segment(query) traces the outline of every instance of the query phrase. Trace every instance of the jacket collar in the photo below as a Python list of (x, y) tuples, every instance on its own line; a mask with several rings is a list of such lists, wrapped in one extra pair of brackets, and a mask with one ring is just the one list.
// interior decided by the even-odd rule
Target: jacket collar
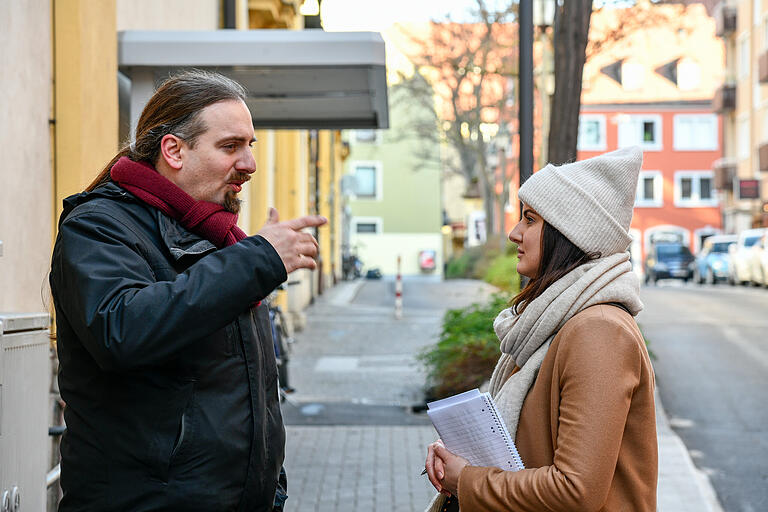
[(200, 257), (216, 250), (216, 246), (209, 241), (187, 230), (176, 221), (160, 211), (156, 211), (158, 225), (162, 240), (175, 260), (179, 261), (186, 257)]

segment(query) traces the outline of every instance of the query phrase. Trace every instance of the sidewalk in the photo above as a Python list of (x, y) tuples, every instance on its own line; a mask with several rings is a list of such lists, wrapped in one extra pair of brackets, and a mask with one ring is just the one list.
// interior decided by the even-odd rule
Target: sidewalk
[[(421, 475), (426, 447), (436, 435), (424, 414), (413, 414), (407, 409), (423, 380), (419, 367), (405, 353), (433, 340), (439, 330), (440, 310), (406, 309), (403, 320), (395, 321), (390, 309), (355, 300), (365, 281), (339, 283), (307, 311), (307, 329), (298, 335), (299, 340), (291, 367), (298, 392), (285, 407), (287, 438), (286, 468), (289, 478), (289, 499), (285, 511), (422, 511), (435, 492), (426, 477)], [(695, 467), (683, 443), (670, 427), (657, 395), (657, 422), (659, 453), (658, 510), (662, 512), (722, 512), (707, 476)], [(297, 415), (308, 419), (296, 422)]]

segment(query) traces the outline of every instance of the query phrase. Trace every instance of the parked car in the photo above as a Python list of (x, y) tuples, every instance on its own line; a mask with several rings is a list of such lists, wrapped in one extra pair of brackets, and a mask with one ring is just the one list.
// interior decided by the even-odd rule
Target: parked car
[(687, 282), (693, 277), (694, 267), (694, 258), (689, 249), (685, 245), (678, 243), (659, 243), (651, 246), (648, 256), (646, 258), (644, 266), (646, 284), (653, 282), (654, 284), (660, 279), (674, 278), (675, 279), (681, 279)]
[(694, 281), (700, 284), (704, 283), (713, 284), (720, 280), (727, 280), (729, 276), (729, 271), (730, 257), (728, 249), (731, 245), (737, 242), (738, 237), (735, 235), (716, 235), (708, 237), (705, 241), (702, 248), (696, 257), (696, 261), (694, 269)]
[(752, 248), (768, 230), (765, 228), (756, 228), (743, 231), (739, 234), (737, 243), (732, 245), (729, 249), (730, 258), (729, 277), (730, 284), (747, 284), (752, 281), (751, 262), (753, 257)]
[(750, 257), (750, 281), (757, 286), (768, 286), (768, 230), (751, 248), (749, 253)]

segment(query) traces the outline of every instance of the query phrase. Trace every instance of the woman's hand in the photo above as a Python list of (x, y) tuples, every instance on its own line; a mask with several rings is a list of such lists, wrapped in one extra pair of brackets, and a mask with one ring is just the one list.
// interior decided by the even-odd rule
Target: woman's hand
[(430, 445), (430, 450), (433, 450), (435, 465), (440, 464), (443, 475), (439, 482), (441, 486), (437, 491), (457, 496), (459, 474), (465, 466), (469, 465), (469, 461), (448, 451), (442, 443), (439, 441)]
[(439, 493), (450, 495), (448, 491), (444, 491), (440, 482), (445, 477), (443, 460), (435, 456), (437, 446), (445, 448), (441, 440), (438, 440), (428, 446), (427, 457), (426, 456), (425, 467), (429, 480)]

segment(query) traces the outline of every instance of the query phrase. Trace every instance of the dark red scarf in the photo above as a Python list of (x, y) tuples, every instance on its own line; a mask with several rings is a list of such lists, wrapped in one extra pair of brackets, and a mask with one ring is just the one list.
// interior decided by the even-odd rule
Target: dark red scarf
[(113, 181), (146, 203), (158, 209), (179, 222), (188, 230), (208, 240), (219, 248), (232, 245), (247, 236), (236, 224), (237, 215), (226, 211), (222, 205), (206, 201), (197, 201), (172, 182), (157, 172), (153, 167), (146, 163), (133, 161), (127, 157), (122, 157), (111, 169), (110, 175)]

